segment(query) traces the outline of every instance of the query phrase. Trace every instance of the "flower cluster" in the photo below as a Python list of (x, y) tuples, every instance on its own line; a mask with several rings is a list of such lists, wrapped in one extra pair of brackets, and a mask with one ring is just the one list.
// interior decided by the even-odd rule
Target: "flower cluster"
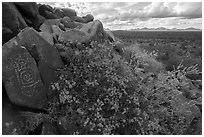
[[(71, 134), (152, 134), (184, 134), (189, 127), (193, 119), (200, 117), (200, 112), (192, 101), (193, 100), (186, 97), (181, 89), (188, 85), (191, 81), (187, 79), (182, 71), (166, 72), (162, 71), (162, 66), (155, 59), (148, 55), (144, 55), (140, 52), (129, 48), (132, 54), (130, 60), (126, 60), (114, 52), (111, 45), (108, 43), (100, 44), (92, 43), (92, 49), (88, 48), (80, 51), (72, 58), (67, 59), (68, 64), (59, 71), (61, 75), (59, 81), (55, 82), (51, 87), (59, 92), (59, 98), (55, 105), (50, 109), (59, 111), (58, 112), (50, 111), (50, 116), (53, 112), (60, 120), (60, 117), (67, 117), (69, 123), (73, 123), (76, 128)], [(201, 92), (197, 90), (194, 101), (201, 96)], [(156, 67), (157, 71), (153, 68)]]

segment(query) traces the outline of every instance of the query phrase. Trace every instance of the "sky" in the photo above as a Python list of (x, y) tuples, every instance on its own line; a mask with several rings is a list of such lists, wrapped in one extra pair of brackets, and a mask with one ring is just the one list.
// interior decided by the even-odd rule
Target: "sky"
[(69, 2), (50, 2), (46, 4), (56, 7), (67, 7), (72, 8), (77, 11), (77, 16), (83, 16), (90, 13), (94, 16), (94, 19), (100, 20), (103, 24), (104, 28), (113, 30), (122, 29), (129, 30), (127, 29), (145, 28), (143, 27), (152, 28), (164, 27), (169, 29), (174, 28), (183, 29), (192, 27), (202, 29), (202, 2), (75, 2), (77, 3), (72, 2), (68, 3)]

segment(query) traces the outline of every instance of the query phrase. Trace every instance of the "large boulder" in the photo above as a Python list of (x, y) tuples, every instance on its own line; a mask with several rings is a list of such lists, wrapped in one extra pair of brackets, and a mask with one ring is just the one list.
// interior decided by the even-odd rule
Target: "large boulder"
[(46, 19), (48, 20), (44, 20), (46, 21), (41, 25), (39, 29), (43, 32), (49, 32), (47, 33), (51, 34), (53, 33), (52, 29), (52, 25), (54, 25), (59, 26), (61, 22), (61, 19)]
[(22, 29), (26, 27), (27, 27), (27, 25), (22, 16), (19, 12), (15, 5), (13, 3), (9, 2), (3, 2), (2, 5), (2, 19), (3, 29), (2, 27), (3, 31), (3, 41), (2, 39), (3, 44), (7, 42), (10, 39), (17, 35), (20, 31)]
[(38, 7), (36, 2), (14, 2), (17, 7), (21, 13), (22, 14), (25, 16), (32, 18), (36, 18), (39, 13), (38, 12)]
[(6, 90), (8, 96), (11, 102), (17, 105), (24, 106), (32, 108), (35, 108), (42, 109), (47, 102), (46, 91), (46, 90), (41, 80), (37, 65), (35, 61), (29, 53), (22, 45), (17, 43), (16, 37), (15, 37), (3, 45), (2, 50), (2, 77)]
[(52, 7), (48, 5), (43, 5), (45, 4), (41, 5), (39, 4), (38, 8), (39, 14), (46, 18), (46, 13), (47, 15), (46, 11), (50, 11), (49, 12), (53, 13), (54, 9)]
[[(57, 81), (58, 79), (58, 75), (56, 71), (58, 69), (64, 65), (58, 52), (56, 48), (50, 44), (35, 31), (34, 29), (30, 28), (25, 28), (18, 34), (17, 38), (19, 43), (26, 48), (36, 61), (38, 65), (38, 68), (40, 72), (40, 74), (46, 88), (49, 88), (51, 84), (52, 83)], [(54, 95), (55, 93), (54, 91), (48, 90), (47, 95), (48, 93), (48, 97)]]
[(90, 41), (96, 41), (100, 43), (100, 42), (104, 42), (104, 41), (106, 38), (106, 34), (103, 28), (103, 27), (102, 23), (98, 20), (94, 20), (94, 21), (88, 23), (83, 26), (80, 30), (81, 31), (88, 35)]

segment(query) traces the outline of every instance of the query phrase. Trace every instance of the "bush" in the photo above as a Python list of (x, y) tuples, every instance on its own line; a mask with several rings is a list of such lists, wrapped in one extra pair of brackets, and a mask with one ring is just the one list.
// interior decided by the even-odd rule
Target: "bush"
[(59, 70), (61, 75), (58, 82), (52, 84), (51, 88), (58, 91), (59, 97), (54, 99), (50, 104), (48, 116), (54, 121), (58, 121), (64, 117), (71, 126), (66, 128), (73, 132), (69, 134), (136, 134), (142, 135), (145, 134), (185, 134), (187, 129), (188, 129), (195, 118), (199, 119), (201, 115), (199, 109), (195, 106), (197, 98), (201, 97), (201, 91), (198, 90), (193, 92), (194, 98), (194, 102), (186, 98), (181, 90), (181, 88), (188, 86), (191, 82), (185, 77), (185, 70), (175, 70), (171, 72), (164, 72), (162, 69), (162, 65), (154, 59), (154, 54), (148, 54), (142, 51), (138, 48), (129, 47), (126, 51), (131, 51), (131, 56), (129, 61), (114, 52), (111, 45), (109, 43), (99, 44), (92, 42), (92, 48), (87, 48), (86, 50), (76, 51), (74, 57), (67, 59), (68, 64), (64, 68)]

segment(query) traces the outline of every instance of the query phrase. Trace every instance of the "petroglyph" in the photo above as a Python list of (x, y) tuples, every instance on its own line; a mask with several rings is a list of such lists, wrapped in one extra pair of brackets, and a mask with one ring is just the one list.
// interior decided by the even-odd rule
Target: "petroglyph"
[(15, 74), (16, 77), (19, 84), (21, 88), (21, 92), (22, 94), (27, 96), (31, 96), (37, 93), (39, 91), (37, 90), (36, 89), (36, 85), (40, 84), (41, 83), (40, 81), (35, 74), (35, 72), (32, 67), (33, 66), (32, 63), (33, 61), (31, 57), (30, 59), (29, 53), (25, 53), (23, 54), (18, 54), (14, 56), (9, 58), (9, 68), (14, 70)]

